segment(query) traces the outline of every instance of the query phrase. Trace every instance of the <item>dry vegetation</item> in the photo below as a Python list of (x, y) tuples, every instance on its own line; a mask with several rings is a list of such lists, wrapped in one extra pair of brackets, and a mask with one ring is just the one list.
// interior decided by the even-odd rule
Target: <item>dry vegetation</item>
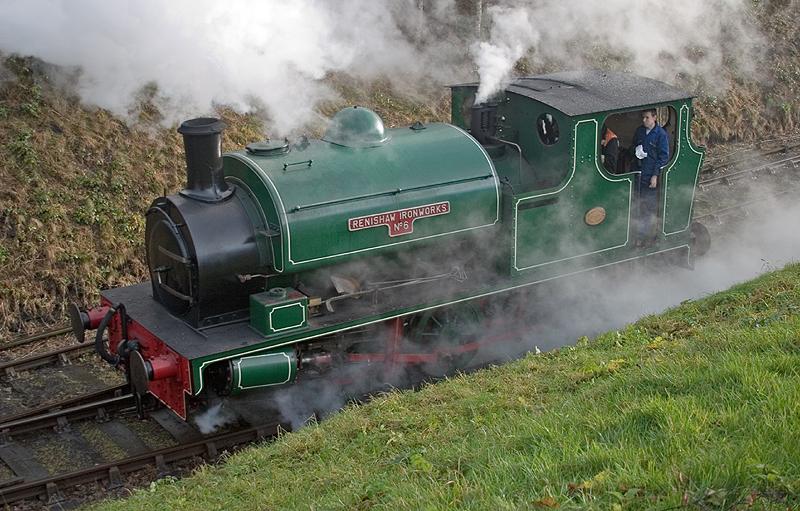
[(732, 141), (748, 141), (769, 138), (772, 134), (789, 132), (800, 129), (800, 32), (797, 21), (800, 16), (800, 3), (795, 0), (775, 0), (768, 2), (754, 0), (754, 5), (766, 4), (756, 9), (759, 23), (769, 42), (764, 61), (758, 64), (762, 75), (760, 81), (740, 79), (733, 69), (727, 79), (732, 85), (724, 96), (706, 95), (700, 94), (695, 105), (697, 120), (693, 132), (695, 137), (708, 143), (722, 143)]
[[(32, 58), (5, 57), (5, 67), (15, 76), (0, 84), (0, 296), (0, 340), (18, 332), (41, 329), (43, 324), (62, 323), (66, 304), (72, 301), (89, 304), (97, 300), (98, 289), (145, 280), (146, 274), (143, 251), (144, 213), (151, 199), (165, 192), (172, 193), (182, 188), (184, 178), (182, 144), (175, 130), (158, 125), (159, 113), (152, 100), (157, 91), (153, 88), (143, 90), (127, 124), (102, 110), (85, 108), (50, 76), (53, 69)], [(800, 30), (795, 22), (800, 16), (798, 2), (773, 2), (755, 9), (770, 40), (769, 68), (762, 82), (729, 77), (732, 87), (724, 96), (699, 96), (694, 136), (701, 143), (752, 140), (800, 127), (800, 47)], [(330, 115), (346, 104), (361, 104), (375, 109), (389, 126), (407, 125), (414, 121), (448, 120), (448, 90), (434, 87), (412, 98), (393, 90), (390, 79), (364, 84), (342, 74), (327, 77), (342, 99), (318, 106), (321, 114)], [(223, 149), (235, 149), (264, 136), (261, 120), (221, 108), (217, 113), (228, 123)], [(623, 62), (610, 62), (600, 54), (597, 65), (612, 67), (624, 66)], [(545, 69), (527, 69), (522, 63), (519, 70), (538, 73)]]

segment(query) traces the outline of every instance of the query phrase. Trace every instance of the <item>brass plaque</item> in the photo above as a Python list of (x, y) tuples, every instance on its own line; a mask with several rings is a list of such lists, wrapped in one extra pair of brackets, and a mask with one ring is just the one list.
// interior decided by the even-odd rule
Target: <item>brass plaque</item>
[(601, 223), (605, 220), (606, 216), (606, 212), (604, 208), (599, 206), (590, 209), (585, 215), (585, 221), (587, 225), (593, 226), (597, 225)]

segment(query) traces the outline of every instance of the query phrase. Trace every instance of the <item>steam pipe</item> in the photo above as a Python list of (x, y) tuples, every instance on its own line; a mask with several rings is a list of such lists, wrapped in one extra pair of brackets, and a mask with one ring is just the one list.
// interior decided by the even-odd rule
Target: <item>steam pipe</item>
[(517, 144), (513, 142), (494, 137), (491, 137), (491, 140), (494, 141), (509, 145), (517, 149), (519, 154), (518, 177), (518, 182), (522, 183), (521, 182), (522, 168), (522, 151), (521, 147)]
[[(113, 366), (117, 366), (120, 361), (119, 355), (113, 355), (106, 349), (103, 338), (105, 330), (116, 312), (116, 307), (110, 307), (100, 322), (97, 331), (95, 339), (95, 350), (101, 358)], [(123, 323), (125, 322), (125, 318), (123, 316)]]

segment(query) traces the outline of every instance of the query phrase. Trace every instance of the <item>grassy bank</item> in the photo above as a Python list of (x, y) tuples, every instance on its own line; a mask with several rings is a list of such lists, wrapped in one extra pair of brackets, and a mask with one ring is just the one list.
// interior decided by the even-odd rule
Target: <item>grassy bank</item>
[(414, 393), (393, 393), (265, 445), (231, 456), (224, 465), (203, 468), (190, 479), (159, 482), (125, 501), (102, 504), (98, 509), (454, 509), (651, 509), (692, 508), (785, 509), (800, 505), (800, 265), (795, 265), (699, 301), (691, 301), (665, 313), (553, 353), (532, 355), (512, 364), (454, 378)]

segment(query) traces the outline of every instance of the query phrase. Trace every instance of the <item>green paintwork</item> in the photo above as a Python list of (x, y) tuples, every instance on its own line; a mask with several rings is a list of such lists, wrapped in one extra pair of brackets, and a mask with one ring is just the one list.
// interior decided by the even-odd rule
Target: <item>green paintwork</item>
[[(633, 177), (609, 175), (597, 165), (596, 148), (597, 121), (585, 120), (575, 125), (573, 138), (573, 154), (570, 158), (563, 183), (554, 188), (520, 195), (514, 198), (515, 212), (513, 223), (513, 241), (512, 269), (517, 272), (536, 269), (581, 257), (588, 257), (626, 245), (631, 224), (630, 218), (633, 189)], [(586, 212), (595, 207), (603, 207), (606, 212), (606, 219), (598, 225), (590, 226), (585, 221)]]
[(280, 385), (294, 381), (297, 371), (297, 361), (294, 348), (287, 348), (268, 351), (254, 355), (237, 358), (231, 361), (232, 377), (232, 384), (231, 393), (236, 394), (246, 390), (262, 387)]
[[(460, 130), (448, 125), (429, 125), (425, 131), (389, 130), (390, 142), (377, 149), (350, 149), (315, 140), (280, 157), (258, 157), (241, 153), (225, 155), (225, 172), (234, 183), (243, 185), (264, 210), (253, 215), (262, 219), (267, 256), (283, 272), (299, 272), (324, 264), (335, 264), (356, 253), (381, 248), (403, 249), (388, 239), (386, 227), (347, 233), (346, 220), (355, 216), (447, 199), (452, 202), (452, 215), (422, 219), (406, 239), (412, 241), (482, 225), (494, 225), (497, 206), (502, 214), (493, 234), (492, 258), (487, 261), (503, 278), (481, 290), (445, 299), (375, 314), (324, 327), (293, 329), (265, 336), (263, 344), (216, 354), (191, 361), (194, 394), (203, 388), (202, 368), (216, 361), (257, 354), (387, 320), (506, 292), (537, 283), (659, 253), (688, 256), (693, 194), (704, 153), (690, 141), (691, 99), (656, 105), (644, 103), (640, 107), (669, 106), (678, 114), (673, 157), (662, 173), (660, 233), (655, 246), (643, 251), (632, 246), (632, 232), (636, 205), (635, 186), (638, 173), (608, 174), (599, 160), (599, 128), (611, 112), (570, 117), (532, 99), (508, 93), (498, 106), (499, 138), (520, 146), (523, 158), (512, 144), (488, 148), (494, 166), (488, 165), (484, 151)], [(539, 139), (534, 123), (542, 113), (551, 113), (560, 126), (560, 141), (547, 147)], [(469, 87), (454, 87), (453, 92), (453, 124), (467, 129), (460, 102), (475, 92)], [(585, 221), (586, 212), (601, 206), (607, 215), (600, 224), (592, 226)], [(282, 164), (312, 159), (311, 167), (291, 167), (285, 172)], [(306, 248), (294, 244), (295, 236), (309, 244)], [(485, 175), (495, 172), (499, 183)], [(322, 260), (297, 262), (321, 256)]]
[(301, 328), (307, 326), (307, 312), (308, 298), (294, 289), (288, 288), (273, 288), (266, 292), (250, 295), (250, 325), (261, 334), (266, 336), (289, 330)]
[[(527, 279), (543, 279), (627, 258), (631, 252), (636, 208), (636, 172), (614, 175), (606, 172), (599, 159), (599, 129), (610, 112), (571, 117), (535, 100), (509, 92), (498, 102), (498, 138), (513, 141), (521, 147), (523, 158), (521, 165), (518, 152), (509, 149), (494, 161), (498, 175), (507, 179), (511, 189), (504, 189), (504, 228), (511, 245), (509, 273)], [(678, 113), (675, 149), (670, 162), (662, 172), (661, 198), (661, 231), (658, 247), (664, 249), (685, 245), (689, 242), (693, 194), (703, 155), (690, 141), (691, 106), (690, 99), (659, 105), (643, 103), (639, 109), (652, 106), (669, 106)], [(475, 86), (459, 86), (452, 89), (452, 121), (466, 128), (469, 122), (466, 105), (471, 105)], [(540, 114), (551, 114), (560, 127), (560, 139), (556, 144), (546, 145), (541, 142), (534, 126)], [(605, 221), (591, 227), (585, 221), (586, 212), (595, 207), (602, 207), (606, 213)]]
[(674, 160), (662, 173), (662, 222), (662, 235), (671, 236), (685, 232), (689, 229), (692, 215), (692, 207), (696, 185), (702, 163), (704, 152), (695, 147), (692, 143), (690, 134), (691, 118), (691, 108), (689, 103), (674, 106), (679, 113), (678, 122), (678, 135)]
[[(404, 244), (493, 226), (499, 222), (499, 188), (491, 161), (483, 149), (463, 131), (447, 124), (430, 124), (424, 130), (400, 129), (389, 130), (390, 141), (379, 147), (355, 149), (320, 141), (310, 141), (303, 145), (295, 145), (289, 153), (276, 157), (265, 157), (243, 152), (228, 154), (224, 157), (225, 174), (230, 182), (240, 185), (255, 197), (267, 222), (260, 230), (277, 272), (296, 272), (336, 263), (389, 247), (404, 248)], [(382, 226), (353, 231), (348, 231), (348, 219), (437, 203), (449, 202), (450, 213), (416, 219), (411, 233), (391, 236), (388, 227)]]
[(355, 106), (341, 110), (334, 116), (322, 139), (327, 142), (351, 148), (365, 148), (381, 146), (389, 141), (389, 137), (386, 133), (383, 123), (379, 116), (373, 111), (362, 107)]
[[(570, 162), (572, 133), (574, 120), (551, 107), (517, 94), (509, 93), (499, 102), (497, 114), (498, 122), (497, 138), (517, 144), (522, 149), (522, 162), (516, 148), (507, 144), (499, 156), (493, 155), (498, 175), (507, 180), (516, 194), (526, 190), (547, 188), (555, 186), (564, 180)], [(467, 105), (471, 105), (476, 87), (464, 86), (452, 88), (453, 108), (453, 123), (463, 129), (469, 129), (469, 108), (456, 106), (465, 100)], [(536, 128), (536, 122), (541, 114), (550, 114), (555, 120), (559, 128), (560, 138), (558, 142), (552, 145), (545, 145), (540, 140)]]

